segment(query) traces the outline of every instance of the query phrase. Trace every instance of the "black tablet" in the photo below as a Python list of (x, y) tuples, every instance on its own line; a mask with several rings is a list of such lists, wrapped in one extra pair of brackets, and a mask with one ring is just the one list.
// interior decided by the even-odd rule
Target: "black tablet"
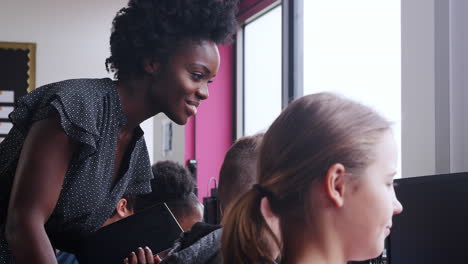
[(165, 203), (160, 203), (131, 216), (111, 224), (100, 229), (85, 239), (80, 248), (77, 258), (80, 264), (94, 263), (111, 264), (122, 263), (124, 258), (128, 256), (130, 252), (134, 251), (139, 247), (148, 246), (155, 254), (170, 248), (183, 231), (176, 219), (169, 208)]

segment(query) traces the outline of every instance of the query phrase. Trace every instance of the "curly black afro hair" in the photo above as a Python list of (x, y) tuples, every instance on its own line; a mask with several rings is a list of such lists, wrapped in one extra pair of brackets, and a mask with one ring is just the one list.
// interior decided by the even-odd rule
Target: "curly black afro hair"
[(237, 29), (236, 13), (238, 0), (130, 0), (127, 7), (122, 8), (114, 18), (110, 42), (111, 55), (106, 61), (106, 69), (110, 72), (114, 72), (115, 78), (121, 80), (134, 78), (144, 74), (143, 59), (152, 59), (164, 63), (172, 54), (180, 41), (187, 40), (199, 41), (204, 40), (211, 40), (217, 44), (229, 42)]
[(136, 206), (136, 210), (139, 211), (157, 203), (165, 202), (168, 203), (176, 201), (183, 201), (190, 200), (190, 197), (194, 195), (193, 193), (195, 189), (196, 185), (194, 177), (192, 177), (191, 173), (181, 165), (172, 161), (161, 161), (152, 166), (154, 178), (151, 182), (152, 192), (148, 194), (137, 197)]

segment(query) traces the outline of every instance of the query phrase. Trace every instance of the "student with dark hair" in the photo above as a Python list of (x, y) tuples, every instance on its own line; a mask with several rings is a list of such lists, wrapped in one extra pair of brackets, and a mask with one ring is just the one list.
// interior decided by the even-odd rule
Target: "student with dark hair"
[(155, 178), (151, 182), (152, 192), (148, 194), (142, 195), (137, 197), (135, 206), (136, 212), (140, 211), (159, 203), (165, 202), (168, 206), (181, 226), (184, 231), (188, 231), (194, 223), (202, 221), (203, 217), (203, 206), (194, 193), (196, 185), (195, 180), (187, 169), (186, 169), (181, 165), (172, 161), (162, 161), (152, 165), (152, 170)]
[[(256, 167), (259, 147), (264, 134), (259, 134), (254, 136), (244, 137), (235, 142), (227, 152), (224, 159), (220, 172), (218, 193), (220, 201), (222, 214), (226, 214), (232, 205), (244, 193), (254, 184), (256, 176)], [(204, 264), (217, 264), (221, 263), (221, 258), (220, 251), (221, 243), (222, 227), (218, 225), (212, 225), (200, 222), (195, 224), (189, 232), (185, 232), (181, 238), (177, 241), (167, 257), (160, 263), (175, 264), (193, 263)], [(128, 263), (152, 263), (155, 261), (150, 257), (146, 259), (145, 254), (151, 257), (152, 253), (150, 249), (142, 249), (134, 255), (129, 257)]]
[(134, 195), (124, 195), (118, 202), (115, 209), (113, 214), (112, 215), (102, 226), (106, 226), (113, 223), (123, 219), (129, 216), (134, 214), (135, 210), (136, 198)]
[(107, 79), (78, 79), (49, 84), (39, 88), (18, 100), (15, 109), (9, 116), (14, 125), (7, 137), (0, 144), (0, 263), (56, 263), (54, 248), (72, 252), (76, 251), (80, 240), (100, 228), (112, 214), (118, 201), (125, 195), (138, 195), (150, 192), (151, 167), (140, 123), (157, 114), (164, 113), (175, 122), (182, 125), (196, 113), (201, 101), (208, 99), (208, 85), (216, 75), (219, 68), (220, 60), (217, 44), (227, 42), (236, 30), (236, 0), (130, 0), (127, 6), (119, 11), (113, 21), (110, 43), (111, 56), (106, 61), (106, 68), (115, 74), (116, 80)]
[(256, 183), (256, 174), (258, 154), (260, 144), (263, 137), (263, 133), (252, 136), (243, 137), (233, 144), (226, 154), (220, 172), (218, 194), (222, 215), (226, 214), (234, 203)]
[[(189, 171), (181, 165), (176, 162), (167, 160), (156, 163), (151, 167), (155, 178), (151, 182), (152, 192), (147, 194), (136, 197), (135, 210), (137, 213), (159, 203), (166, 203), (183, 230), (185, 232), (189, 231), (194, 224), (203, 220), (203, 206), (194, 193), (196, 185), (195, 180)], [(139, 248), (134, 252), (130, 253), (128, 258), (124, 259), (124, 263), (145, 263), (150, 260), (151, 263), (160, 257), (165, 257), (166, 253), (159, 253), (157, 257), (153, 257), (153, 253), (150, 248)]]
[[(135, 197), (131, 195), (124, 195), (118, 202), (116, 206), (115, 210), (111, 217), (103, 224), (103, 227), (118, 221), (127, 217), (134, 214)], [(58, 251), (56, 256), (58, 264), (79, 264), (74, 254), (66, 253), (68, 252)]]
[[(397, 148), (388, 122), (373, 110), (360, 104), (330, 93), (321, 93), (302, 97), (289, 105), (273, 123), (265, 134), (261, 147), (258, 164), (257, 184), (238, 201), (226, 216), (222, 241), (222, 255), (224, 264), (255, 263), (274, 263), (274, 259), (271, 255), (271, 244), (266, 243), (265, 237), (269, 237), (269, 241), (275, 241), (281, 252), (281, 263), (324, 263), (343, 264), (351, 260), (364, 260), (378, 256), (383, 250), (385, 237), (389, 234), (392, 223), (392, 216), (402, 211), (402, 206), (396, 198), (393, 186), (393, 177), (396, 173), (397, 165)], [(278, 226), (280, 235), (275, 235), (274, 229)]]

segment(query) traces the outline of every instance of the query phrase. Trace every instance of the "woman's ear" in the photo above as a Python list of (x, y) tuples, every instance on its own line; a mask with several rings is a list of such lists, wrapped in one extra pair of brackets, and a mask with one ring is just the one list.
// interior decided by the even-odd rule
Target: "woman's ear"
[(154, 74), (158, 72), (160, 67), (160, 63), (157, 62), (152, 59), (144, 59), (144, 63), (143, 61), (145, 71), (149, 74)]
[(326, 175), (325, 179), (325, 183), (326, 195), (332, 202), (334, 206), (341, 207), (344, 205), (344, 196), (346, 188), (345, 169), (343, 165), (339, 163), (336, 163), (329, 168)]
[(270, 228), (273, 232), (277, 239), (280, 241), (281, 238), (279, 218), (272, 212), (269, 200), (265, 197), (264, 196), (261, 200), (260, 207), (261, 213), (266, 223)]

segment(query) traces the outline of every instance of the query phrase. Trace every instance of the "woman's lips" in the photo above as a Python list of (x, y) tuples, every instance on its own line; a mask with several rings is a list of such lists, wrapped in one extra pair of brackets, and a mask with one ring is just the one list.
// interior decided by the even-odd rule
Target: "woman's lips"
[(199, 102), (190, 101), (186, 101), (186, 102), (190, 115), (196, 115), (197, 111), (197, 109), (200, 104)]

